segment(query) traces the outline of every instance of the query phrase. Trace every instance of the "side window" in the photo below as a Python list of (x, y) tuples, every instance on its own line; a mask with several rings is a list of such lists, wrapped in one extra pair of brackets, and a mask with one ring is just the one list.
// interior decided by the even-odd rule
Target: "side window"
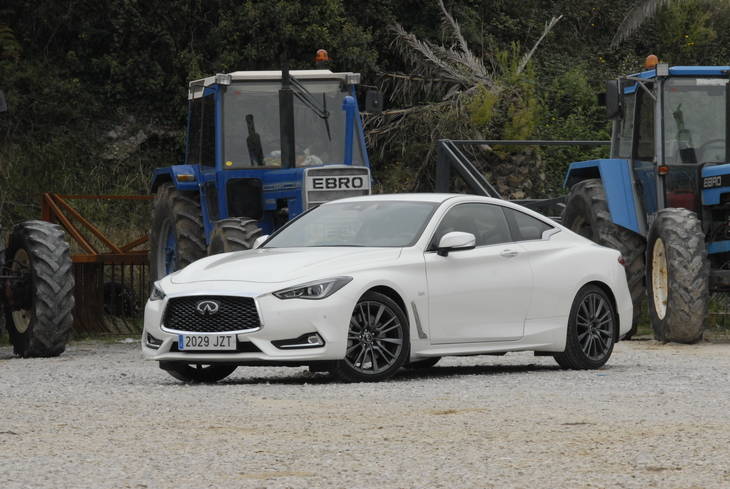
[(188, 145), (187, 164), (198, 164), (200, 160), (201, 134), (201, 126), (202, 118), (203, 102), (201, 98), (190, 100), (189, 107), (188, 136), (187, 145)]
[(537, 240), (542, 239), (542, 234), (546, 231), (554, 227), (538, 219), (519, 211), (505, 207), (504, 210), (508, 218), (514, 239), (516, 241)]
[(438, 227), (431, 244), (431, 248), (435, 249), (443, 236), (449, 232), (458, 231), (474, 234), (476, 241), (476, 246), (481, 246), (509, 242), (511, 241), (508, 224), (500, 206), (488, 204), (468, 203), (470, 204), (460, 204), (449, 210), (442, 220)]
[(215, 166), (215, 96), (212, 94), (203, 97), (203, 108), (201, 134), (201, 149), (200, 164), (207, 166)]
[(618, 139), (616, 147), (617, 149), (616, 153), (613, 157), (630, 159), (633, 139), (634, 121), (634, 112), (636, 93), (624, 95), (624, 111), (622, 119), (618, 120)]
[(636, 159), (644, 161), (653, 161), (655, 155), (654, 112), (655, 102), (648, 94), (642, 92), (639, 96), (637, 109), (638, 113), (637, 141), (635, 155)]

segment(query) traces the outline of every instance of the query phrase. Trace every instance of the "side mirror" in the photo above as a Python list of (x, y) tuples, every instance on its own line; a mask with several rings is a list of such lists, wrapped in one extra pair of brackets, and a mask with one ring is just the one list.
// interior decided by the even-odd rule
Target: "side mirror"
[(0, 113), (5, 112), (8, 110), (6, 101), (3, 90), (0, 90)]
[(365, 108), (366, 112), (374, 114), (378, 114), (382, 113), (383, 109), (383, 93), (377, 90), (368, 90), (366, 93)]
[(258, 249), (269, 237), (269, 235), (262, 235), (255, 239), (254, 243), (253, 244), (252, 249)]
[(621, 116), (622, 108), (622, 92), (621, 85), (618, 80), (608, 80), (606, 87), (606, 92), (603, 96), (605, 103), (607, 115), (608, 119), (614, 119)]
[(470, 233), (454, 231), (447, 233), (440, 239), (437, 250), (437, 255), (447, 257), (450, 251), (475, 249), (475, 236)]

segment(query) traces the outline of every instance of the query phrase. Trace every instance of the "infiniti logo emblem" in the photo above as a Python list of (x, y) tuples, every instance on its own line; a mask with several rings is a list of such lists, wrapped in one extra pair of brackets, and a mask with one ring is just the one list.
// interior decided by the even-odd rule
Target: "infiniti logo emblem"
[(196, 303), (196, 310), (200, 315), (205, 316), (209, 316), (217, 314), (219, 310), (220, 304), (219, 302), (211, 300), (204, 300)]

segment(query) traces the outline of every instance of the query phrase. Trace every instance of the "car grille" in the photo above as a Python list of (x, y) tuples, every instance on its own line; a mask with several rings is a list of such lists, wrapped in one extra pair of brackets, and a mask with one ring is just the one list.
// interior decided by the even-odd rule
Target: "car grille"
[[(204, 333), (236, 331), (254, 329), (261, 326), (255, 302), (252, 298), (228, 296), (192, 296), (173, 298), (169, 299), (163, 318), (163, 327), (169, 330)], [(203, 315), (196, 309), (200, 301), (215, 301), (218, 305), (217, 313)]]

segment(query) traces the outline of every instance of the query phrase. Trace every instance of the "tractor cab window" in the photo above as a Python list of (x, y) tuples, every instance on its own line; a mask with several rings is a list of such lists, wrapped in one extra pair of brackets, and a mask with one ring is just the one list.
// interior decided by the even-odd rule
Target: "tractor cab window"
[(726, 130), (726, 96), (728, 80), (717, 78), (677, 78), (669, 78), (664, 85), (663, 117), (664, 123), (664, 131), (663, 135), (665, 159), (665, 164), (689, 164), (727, 161), (725, 140)]
[(189, 126), (187, 164), (199, 164), (207, 166), (215, 166), (215, 98), (214, 94), (210, 94), (203, 97), (196, 98), (191, 100), (189, 106)]
[[(223, 123), (224, 169), (260, 167), (278, 168), (282, 166), (279, 109), (279, 91), (282, 82), (277, 81), (253, 81), (235, 82), (226, 88), (223, 99)], [(330, 113), (326, 120), (320, 117), (310, 108), (294, 96), (295, 148), (297, 167), (316, 166), (324, 164), (343, 163), (345, 132), (345, 113), (342, 109), (343, 100), (347, 93), (339, 80), (299, 80), (321, 107)], [(355, 134), (355, 148), (353, 152), (353, 165), (363, 165), (362, 151)]]
[(621, 118), (617, 120), (617, 130), (616, 134), (617, 140), (614, 146), (615, 153), (612, 157), (630, 159), (633, 140), (634, 124), (634, 112), (636, 97), (635, 91), (634, 93), (624, 95), (623, 100), (623, 114)]
[(636, 130), (636, 138), (635, 159), (642, 161), (653, 162), (655, 157), (655, 126), (654, 122), (655, 116), (655, 104), (654, 99), (644, 92), (642, 88), (637, 87), (637, 92), (641, 90), (639, 97), (637, 110), (638, 112), (638, 118)]

